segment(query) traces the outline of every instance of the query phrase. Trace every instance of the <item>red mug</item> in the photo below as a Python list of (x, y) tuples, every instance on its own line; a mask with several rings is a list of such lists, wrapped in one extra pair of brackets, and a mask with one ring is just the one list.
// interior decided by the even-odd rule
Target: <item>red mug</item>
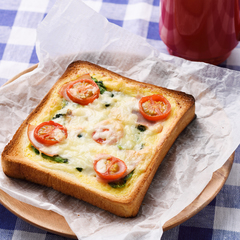
[(240, 12), (239, 8), (240, 4), (240, 0), (161, 0), (161, 12), (159, 24), (159, 30), (161, 39), (166, 45), (170, 54), (176, 56), (184, 58), (188, 60), (205, 62), (216, 65), (220, 64), (227, 59), (231, 52), (236, 46), (240, 38)]

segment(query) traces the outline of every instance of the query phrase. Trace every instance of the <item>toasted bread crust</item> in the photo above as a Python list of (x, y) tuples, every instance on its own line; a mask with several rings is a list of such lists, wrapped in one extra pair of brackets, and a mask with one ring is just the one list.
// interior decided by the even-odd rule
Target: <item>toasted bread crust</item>
[[(182, 131), (195, 117), (195, 101), (192, 96), (182, 92), (170, 90), (165, 88), (159, 87), (146, 83), (141, 83), (121, 76), (115, 73), (96, 65), (86, 62), (78, 61), (71, 64), (63, 75), (56, 83), (49, 92), (18, 129), (12, 140), (8, 144), (5, 148), (2, 154), (2, 167), (5, 174), (10, 177), (23, 179), (52, 188), (63, 193), (85, 201), (93, 205), (108, 211), (122, 217), (131, 217), (136, 216), (142, 201), (160, 164), (170, 148), (178, 136)], [(101, 74), (114, 80), (115, 87), (121, 91), (134, 91), (143, 93), (148, 92), (160, 93), (176, 102), (176, 110), (171, 121), (171, 126), (156, 146), (155, 151), (144, 172), (138, 176), (128, 193), (121, 197), (117, 197), (108, 192), (96, 189), (90, 184), (81, 183), (75, 176), (51, 169), (45, 168), (24, 155), (24, 149), (27, 144), (25, 135), (28, 124), (35, 120), (48, 105), (50, 100), (58, 91), (62, 84), (71, 80), (84, 73), (88, 73)]]

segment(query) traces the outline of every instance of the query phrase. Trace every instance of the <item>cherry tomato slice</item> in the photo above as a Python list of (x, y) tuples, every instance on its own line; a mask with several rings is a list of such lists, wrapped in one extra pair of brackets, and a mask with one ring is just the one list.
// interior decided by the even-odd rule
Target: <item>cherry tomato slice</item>
[(62, 141), (67, 138), (67, 129), (63, 126), (53, 121), (47, 121), (49, 122), (44, 122), (40, 124), (35, 128), (34, 132), (34, 136), (37, 141), (45, 145), (53, 145)]
[[(62, 85), (62, 86), (59, 90), (59, 95), (69, 101), (71, 101), (67, 95), (66, 93), (66, 89), (70, 83), (74, 82), (72, 81), (70, 82), (68, 82)], [(92, 79), (91, 77), (90, 74), (86, 73), (88, 74), (85, 74), (81, 76), (77, 79), (74, 81), (78, 80), (85, 79), (93, 80)]]
[(75, 81), (74, 81), (69, 84), (66, 89), (66, 93), (69, 98), (70, 99), (74, 102), (83, 105), (87, 105), (92, 102), (99, 97), (100, 91), (99, 87), (98, 86), (93, 80), (85, 79), (80, 79)]
[(171, 109), (171, 105), (167, 99), (161, 95), (149, 95), (151, 96), (142, 97), (139, 102), (139, 108), (140, 112), (143, 116), (145, 118), (150, 121), (158, 121), (163, 119), (167, 117), (170, 113)]
[(127, 169), (125, 162), (113, 156), (109, 155), (102, 155), (95, 160), (94, 159), (93, 166), (95, 171), (98, 175), (101, 178), (105, 180), (112, 181), (120, 179), (123, 176)]

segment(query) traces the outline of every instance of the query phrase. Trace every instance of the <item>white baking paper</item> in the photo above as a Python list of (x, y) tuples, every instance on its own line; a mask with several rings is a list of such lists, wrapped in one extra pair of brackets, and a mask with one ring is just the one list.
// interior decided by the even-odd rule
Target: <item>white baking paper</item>
[(147, 82), (192, 94), (196, 100), (196, 113), (197, 117), (182, 133), (176, 141), (160, 166), (146, 195), (138, 215), (134, 218), (121, 218), (83, 202), (55, 191), (51, 189), (22, 181), (7, 178), (0, 167), (0, 188), (12, 196), (26, 203), (45, 209), (52, 210), (64, 216), (69, 225), (79, 239), (139, 239), (159, 239), (162, 234), (162, 227), (166, 221), (176, 215), (197, 197), (211, 179), (213, 172), (222, 166), (240, 143), (240, 126), (237, 122), (240, 118), (240, 73), (206, 64), (192, 62), (159, 53), (142, 38), (108, 22), (104, 17), (94, 11), (79, 0), (58, 0), (47, 16), (40, 25), (37, 32), (37, 52), (40, 62), (38, 68), (0, 89), (0, 112), (1, 116), (0, 133), (0, 153), (22, 122), (62, 74), (71, 62), (79, 59), (93, 62), (123, 75), (139, 81)]

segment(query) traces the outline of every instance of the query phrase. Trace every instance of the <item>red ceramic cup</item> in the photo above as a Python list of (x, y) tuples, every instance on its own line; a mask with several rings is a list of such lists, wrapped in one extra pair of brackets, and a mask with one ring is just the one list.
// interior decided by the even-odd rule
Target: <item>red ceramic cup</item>
[(216, 65), (221, 63), (228, 58), (231, 52), (236, 46), (240, 38), (240, 12), (239, 8), (240, 4), (240, 0), (161, 0), (161, 12), (159, 26), (160, 36), (162, 40), (166, 45), (170, 54), (190, 60), (195, 61), (201, 61)]

